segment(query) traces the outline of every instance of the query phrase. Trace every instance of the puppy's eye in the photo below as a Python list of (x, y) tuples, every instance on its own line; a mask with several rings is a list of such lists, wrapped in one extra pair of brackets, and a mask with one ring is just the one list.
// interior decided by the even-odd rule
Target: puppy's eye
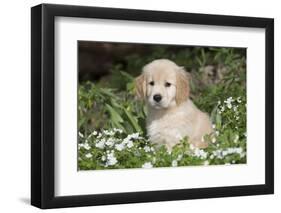
[(149, 84), (149, 85), (154, 86), (154, 81), (150, 81)]
[(167, 82), (165, 83), (165, 87), (170, 87), (171, 85), (171, 83)]

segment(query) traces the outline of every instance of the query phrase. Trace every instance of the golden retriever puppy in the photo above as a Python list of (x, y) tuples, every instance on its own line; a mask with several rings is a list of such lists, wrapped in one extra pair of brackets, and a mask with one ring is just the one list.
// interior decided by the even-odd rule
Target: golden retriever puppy
[(190, 143), (199, 148), (207, 147), (208, 144), (204, 141), (204, 135), (212, 133), (212, 125), (209, 116), (198, 109), (189, 98), (189, 94), (190, 90), (189, 85), (189, 76), (182, 66), (181, 68), (173, 62), (167, 59), (158, 59), (144, 66), (142, 73), (136, 80), (137, 96), (145, 100), (148, 108), (148, 114), (146, 124), (148, 135), (152, 143), (162, 145), (162, 144), (166, 145), (167, 149), (171, 150), (173, 146), (179, 143), (182, 138), (188, 136)]

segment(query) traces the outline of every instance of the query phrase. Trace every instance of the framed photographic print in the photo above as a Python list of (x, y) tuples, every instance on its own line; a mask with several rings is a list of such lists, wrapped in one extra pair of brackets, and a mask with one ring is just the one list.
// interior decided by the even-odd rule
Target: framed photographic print
[(97, 205), (207, 198), (267, 194), (274, 193), (274, 20), (269, 18), (244, 17), (186, 13), (77, 6), (43, 4), (31, 8), (31, 59), (32, 132), (31, 145), (31, 204), (40, 208), (52, 208)]

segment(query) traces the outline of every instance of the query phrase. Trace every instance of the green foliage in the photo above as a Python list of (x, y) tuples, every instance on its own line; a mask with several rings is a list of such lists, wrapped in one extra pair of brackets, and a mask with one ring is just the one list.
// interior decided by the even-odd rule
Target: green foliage
[[(176, 52), (165, 48), (156, 47), (151, 53), (141, 57), (137, 54), (126, 57), (127, 66), (118, 64), (113, 66), (111, 75), (105, 79), (95, 83), (91, 82), (84, 82), (79, 85), (78, 98), (79, 98), (78, 111), (79, 117), (78, 121), (79, 129), (79, 155), (78, 164), (80, 170), (128, 168), (142, 168), (197, 165), (237, 164), (246, 163), (246, 68), (245, 50), (230, 48), (190, 48), (182, 49)], [(146, 110), (144, 103), (135, 98), (134, 84), (133, 80), (135, 76), (139, 74), (142, 66), (156, 58), (168, 58), (190, 70), (192, 75), (191, 88), (192, 98), (195, 104), (202, 110), (207, 112), (211, 117), (214, 129), (214, 133), (203, 138), (210, 143), (206, 149), (198, 149), (188, 143), (188, 138), (184, 139), (169, 152), (165, 147), (157, 147), (147, 139), (145, 126)], [(206, 67), (211, 65), (221, 72), (206, 79), (214, 78), (211, 83), (202, 81), (206, 76)]]
[(145, 133), (145, 109), (143, 103), (137, 100), (134, 100), (135, 96), (132, 91), (133, 91), (131, 85), (128, 85), (128, 93), (124, 92), (119, 92), (118, 95), (116, 90), (108, 88), (100, 88), (99, 86), (89, 82), (79, 86), (79, 103), (78, 107), (79, 119), (79, 128), (80, 132), (87, 134), (95, 129), (99, 130), (101, 127), (107, 129), (114, 128), (118, 128), (123, 130), (127, 134), (136, 132)]

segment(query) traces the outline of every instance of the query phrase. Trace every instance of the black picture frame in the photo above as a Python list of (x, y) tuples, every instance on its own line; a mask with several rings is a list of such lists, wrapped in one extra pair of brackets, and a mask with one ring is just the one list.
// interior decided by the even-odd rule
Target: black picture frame
[[(42, 4), (31, 8), (31, 124), (31, 204), (37, 207), (45, 209), (50, 208), (70, 207), (113, 204), (146, 202), (191, 199), (254, 195), (274, 193), (274, 20), (269, 18), (264, 18), (233, 16), (155, 11), (123, 9), (119, 9), (96, 7), (55, 5), (51, 4)], [(254, 28), (264, 28), (266, 33), (265, 62), (266, 108), (265, 112), (266, 116), (265, 133), (265, 184), (258, 185), (232, 186), (207, 188), (152, 191), (121, 193), (64, 196), (55, 197), (54, 193), (55, 185), (54, 157), (55, 143), (54, 139), (55, 123), (55, 101), (54, 97), (55, 93), (54, 76), (54, 21), (57, 16), (69, 17), (92, 18), (151, 22), (174, 23), (207, 25), (230, 26)]]

